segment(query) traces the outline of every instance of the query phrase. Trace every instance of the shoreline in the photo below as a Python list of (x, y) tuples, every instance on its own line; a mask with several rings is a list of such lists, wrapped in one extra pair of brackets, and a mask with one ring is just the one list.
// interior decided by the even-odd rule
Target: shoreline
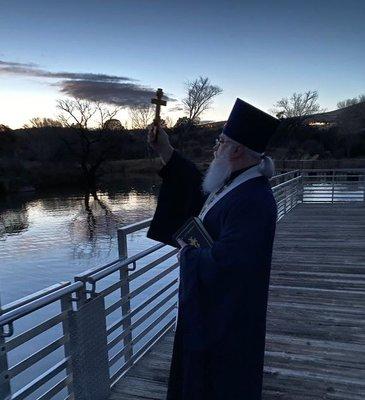
[[(38, 162), (34, 161), (20, 162), (0, 165), (0, 198), (8, 195), (41, 192), (56, 189), (79, 188), (83, 187), (83, 178), (80, 167), (76, 163), (54, 162)], [(113, 185), (117, 182), (132, 178), (143, 178), (160, 180), (158, 173), (163, 165), (159, 157), (149, 158), (118, 160), (110, 161), (103, 164), (100, 169), (100, 173), (97, 184), (97, 188)], [(365, 159), (350, 158), (348, 159), (331, 159), (323, 160), (317, 159), (287, 160), (275, 159), (275, 165), (277, 170), (296, 169), (317, 169), (350, 168), (357, 169), (365, 167)], [(211, 160), (200, 158), (187, 156), (195, 162), (199, 169), (203, 172), (207, 169)]]

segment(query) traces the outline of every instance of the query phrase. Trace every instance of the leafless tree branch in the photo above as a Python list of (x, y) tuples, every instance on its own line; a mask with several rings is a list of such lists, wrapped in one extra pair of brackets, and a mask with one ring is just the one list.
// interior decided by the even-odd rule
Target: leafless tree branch
[(88, 129), (88, 124), (93, 116), (97, 110), (96, 106), (91, 102), (87, 100), (78, 99), (77, 97), (72, 99), (61, 99), (57, 100), (56, 106), (61, 112), (58, 118), (59, 120), (64, 126), (69, 127), (75, 126), (84, 129)]
[(365, 94), (362, 94), (357, 97), (344, 100), (337, 103), (337, 108), (340, 109), (354, 105), (360, 103), (365, 102)]
[(190, 120), (195, 123), (197, 122), (202, 114), (211, 107), (212, 101), (214, 97), (223, 92), (220, 87), (211, 84), (208, 77), (203, 77), (201, 76), (193, 81), (189, 81), (186, 83), (187, 97), (182, 100), (182, 102)]
[(317, 103), (318, 97), (318, 92), (309, 90), (303, 93), (295, 93), (289, 98), (283, 98), (277, 102), (274, 106), (275, 107), (272, 111), (276, 114), (277, 117), (287, 117), (285, 118), (298, 117), (326, 111), (325, 109), (321, 109), (320, 105)]
[(105, 127), (106, 122), (115, 118), (115, 117), (121, 109), (122, 108), (118, 106), (114, 107), (107, 106), (101, 102), (97, 102), (96, 104), (96, 108), (99, 115), (100, 120), (99, 121), (99, 127), (102, 129), (106, 128)]
[(132, 129), (144, 129), (150, 124), (153, 122), (154, 114), (154, 107), (150, 105), (145, 105), (147, 106), (139, 106), (130, 108), (129, 111), (130, 120)]

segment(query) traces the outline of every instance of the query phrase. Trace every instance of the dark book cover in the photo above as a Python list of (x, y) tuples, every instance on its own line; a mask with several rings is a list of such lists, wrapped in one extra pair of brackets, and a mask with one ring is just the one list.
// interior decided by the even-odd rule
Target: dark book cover
[(191, 217), (173, 236), (174, 240), (180, 239), (184, 241), (184, 242), (197, 248), (204, 247), (212, 247), (213, 241), (211, 237), (204, 227), (202, 221), (197, 217)]

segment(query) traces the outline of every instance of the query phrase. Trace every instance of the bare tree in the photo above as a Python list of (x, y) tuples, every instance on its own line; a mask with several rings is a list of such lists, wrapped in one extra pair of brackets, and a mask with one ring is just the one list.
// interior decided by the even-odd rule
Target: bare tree
[(145, 105), (143, 106), (138, 106), (132, 107), (129, 109), (129, 113), (131, 125), (131, 129), (145, 129), (148, 125), (152, 123), (154, 118), (154, 107), (150, 105)]
[(62, 123), (60, 121), (52, 119), (53, 118), (46, 118), (36, 117), (31, 119), (30, 119), (28, 123), (23, 125), (24, 130), (25, 129), (35, 128), (54, 127), (62, 127)]
[(76, 98), (71, 99), (61, 99), (57, 100), (57, 107), (61, 112), (58, 118), (62, 125), (66, 127), (78, 127), (86, 130), (91, 119), (97, 111), (97, 106), (90, 101)]
[[(76, 135), (73, 135), (72, 141), (63, 138), (64, 143), (79, 165), (82, 171), (86, 185), (86, 194), (91, 193), (96, 199), (96, 190), (97, 176), (100, 170), (101, 165), (108, 159), (108, 155), (111, 151), (113, 147), (113, 143), (110, 139), (100, 131), (90, 131), (89, 125), (92, 118), (98, 110), (98, 105), (86, 100), (81, 100), (76, 97), (71, 99), (61, 99), (57, 101), (57, 107), (61, 112), (59, 119), (65, 127), (73, 128)], [(105, 118), (106, 112), (100, 107), (99, 112), (99, 116)], [(100, 120), (98, 126), (103, 126)]]
[(295, 93), (289, 98), (283, 98), (276, 103), (275, 103), (273, 111), (279, 119), (280, 118), (285, 117), (285, 118), (298, 117), (309, 115), (325, 111), (325, 109), (321, 109), (320, 105), (317, 103), (318, 97), (318, 92), (309, 90), (303, 93)]
[(208, 77), (203, 77), (201, 76), (193, 81), (188, 81), (186, 84), (187, 97), (182, 100), (185, 110), (188, 115), (189, 120), (195, 123), (199, 120), (200, 116), (211, 107), (213, 98), (220, 94), (223, 90), (219, 87), (211, 84)]
[(365, 94), (362, 94), (357, 97), (344, 100), (337, 103), (337, 108), (340, 109), (353, 105), (363, 102), (365, 102)]
[(184, 139), (188, 133), (200, 120), (203, 113), (211, 107), (214, 97), (215, 97), (224, 91), (218, 86), (211, 84), (209, 78), (200, 76), (200, 77), (192, 81), (188, 81), (185, 83), (186, 91), (186, 96), (182, 101), (183, 109), (187, 115), (178, 119), (174, 127), (174, 129), (178, 136), (178, 146), (182, 151), (184, 148)]
[(100, 102), (96, 102), (96, 107), (99, 117), (99, 126), (101, 129), (105, 128), (105, 125), (107, 121), (114, 120), (115, 117), (121, 109), (119, 106), (113, 107), (108, 106)]
[(8, 126), (4, 124), (0, 124), (0, 133), (7, 133), (12, 131), (12, 129)]

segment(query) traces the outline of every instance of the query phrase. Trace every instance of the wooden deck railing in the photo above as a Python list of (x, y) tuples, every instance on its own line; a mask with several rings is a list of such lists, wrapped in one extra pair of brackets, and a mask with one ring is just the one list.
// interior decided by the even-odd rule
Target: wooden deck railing
[[(88, 270), (74, 278), (74, 282), (62, 282), (2, 307), (0, 311), (0, 399), (20, 400), (25, 398), (50, 399), (83, 399), (87, 395), (89, 399), (107, 398), (111, 386), (166, 332), (174, 325), (176, 314), (178, 263), (175, 257), (178, 249), (161, 244), (156, 244), (128, 258), (127, 237), (149, 227), (151, 218), (122, 228), (118, 230), (119, 257), (109, 264)], [(278, 221), (300, 202), (365, 201), (365, 170), (360, 170), (295, 170), (273, 177), (271, 183), (278, 207)]]

